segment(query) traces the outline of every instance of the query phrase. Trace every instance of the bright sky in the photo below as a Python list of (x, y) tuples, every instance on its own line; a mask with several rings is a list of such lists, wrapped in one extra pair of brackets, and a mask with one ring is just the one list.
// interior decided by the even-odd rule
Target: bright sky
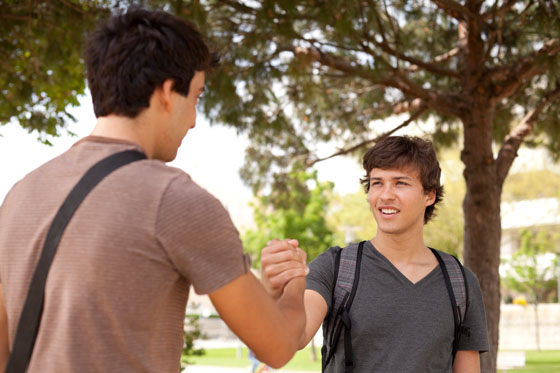
[[(238, 136), (234, 129), (219, 125), (210, 126), (206, 120), (199, 115), (196, 127), (188, 133), (176, 159), (170, 165), (180, 168), (189, 173), (196, 182), (220, 199), (230, 213), (235, 224), (241, 229), (251, 224), (252, 214), (248, 203), (252, 196), (251, 190), (242, 183), (238, 172), (244, 161), (244, 150), (248, 143), (246, 137)], [(54, 146), (48, 146), (37, 141), (37, 135), (28, 133), (15, 123), (0, 127), (0, 198), (1, 202), (9, 190), (14, 184), (28, 173), (42, 164), (67, 150), (80, 138), (88, 135), (94, 127), (96, 121), (89, 96), (81, 98), (81, 107), (70, 110), (79, 122), (69, 124), (70, 130), (78, 135), (78, 137), (63, 136), (50, 139)], [(352, 159), (339, 157), (318, 164), (319, 179), (335, 181), (335, 190), (340, 194), (356, 192), (359, 188), (358, 180), (362, 173), (360, 165)]]

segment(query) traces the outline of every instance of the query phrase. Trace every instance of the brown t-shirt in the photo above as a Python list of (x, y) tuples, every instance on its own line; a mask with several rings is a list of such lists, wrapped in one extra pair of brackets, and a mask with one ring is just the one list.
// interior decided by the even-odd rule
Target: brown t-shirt
[[(183, 323), (190, 284), (198, 294), (210, 294), (249, 270), (249, 260), (243, 253), (238, 232), (220, 202), (194, 182), (186, 173), (156, 160), (142, 160), (126, 165), (109, 175), (94, 188), (79, 207), (66, 229), (51, 267), (46, 284), (44, 312), (28, 372), (178, 372), (183, 340)], [(90, 136), (79, 142), (66, 152), (30, 173), (12, 188), (0, 209), (0, 280), (3, 285), (9, 325), (9, 339), (12, 346), (19, 317), (46, 234), (58, 209), (69, 192), (79, 179), (94, 163), (111, 154), (128, 149), (140, 149), (134, 144)]]

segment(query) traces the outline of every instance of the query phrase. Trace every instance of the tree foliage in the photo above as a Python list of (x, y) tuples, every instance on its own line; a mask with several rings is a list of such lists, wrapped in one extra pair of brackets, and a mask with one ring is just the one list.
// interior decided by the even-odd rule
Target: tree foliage
[(333, 235), (326, 223), (328, 199), (333, 187), (332, 183), (318, 181), (316, 172), (308, 173), (302, 171), (287, 174), (285, 181), (289, 194), (272, 189), (269, 194), (260, 194), (257, 203), (253, 204), (254, 211), (255, 229), (244, 232), (243, 239), (245, 249), (253, 254), (254, 262), (259, 267), (261, 249), (273, 238), (290, 238), (297, 239), (301, 248), (306, 251), (309, 262), (333, 244)]
[(450, 150), (440, 151), (438, 155), (440, 166), (442, 169), (442, 182), (444, 186), (444, 194), (442, 202), (439, 203), (435, 211), (435, 217), (425, 226), (424, 231), (425, 243), (429, 246), (449, 253), (458, 257), (462, 257), (464, 236), (464, 217), (462, 213), (462, 202), (465, 192), (465, 184), (462, 174), (463, 167), (458, 159), (456, 149), (448, 149)]
[(329, 213), (327, 219), (328, 224), (334, 232), (334, 240), (335, 244), (342, 247), (348, 243), (355, 242), (372, 238), (375, 234), (377, 226), (371, 211), (367, 199), (367, 195), (362, 191), (345, 195), (334, 195), (329, 203)]
[[(548, 232), (544, 230), (540, 230), (536, 233), (529, 230), (525, 230), (521, 232), (521, 244), (519, 249), (513, 254), (511, 259), (503, 261), (508, 269), (504, 281), (507, 287), (513, 290), (529, 295), (532, 302), (537, 304), (541, 302), (545, 294), (556, 285), (555, 271), (557, 263), (555, 259), (549, 260), (553, 255), (555, 246), (554, 244), (558, 239), (558, 232), (554, 238), (554, 233)], [(545, 257), (546, 254), (553, 254)]]
[(36, 0), (31, 1), (5, 0), (0, 3), (0, 100), (0, 126), (14, 120), (30, 132), (35, 132), (43, 141), (48, 142), (48, 136), (57, 136), (68, 121), (75, 120), (68, 111), (69, 106), (78, 106), (78, 96), (84, 93), (85, 83), (81, 48), (85, 34), (95, 23), (97, 18), (109, 14), (104, 1), (69, 0), (63, 1)]
[(555, 239), (547, 232), (543, 231), (539, 231), (535, 234), (528, 230), (524, 230), (521, 235), (521, 245), (519, 250), (515, 252), (510, 260), (506, 260), (504, 264), (507, 268), (507, 273), (503, 280), (506, 286), (515, 291), (527, 294), (534, 305), (535, 309), (535, 316), (537, 321), (536, 332), (536, 337), (537, 349), (540, 349), (540, 340), (538, 318), (538, 306), (543, 300), (546, 294), (558, 286), (558, 281), (556, 276), (557, 262), (557, 257), (552, 253)]
[(190, 315), (186, 314), (184, 321), (184, 340), (180, 363), (181, 369), (184, 369), (188, 366), (186, 365), (192, 363), (189, 358), (192, 356), (201, 356), (205, 354), (205, 350), (201, 348), (195, 348), (194, 342), (198, 339), (204, 339), (205, 337), (200, 328), (199, 319), (199, 315)]
[(504, 184), (503, 199), (505, 201), (512, 201), (528, 199), (547, 198), (560, 198), (560, 174), (552, 172), (548, 170), (530, 170), (510, 175)]

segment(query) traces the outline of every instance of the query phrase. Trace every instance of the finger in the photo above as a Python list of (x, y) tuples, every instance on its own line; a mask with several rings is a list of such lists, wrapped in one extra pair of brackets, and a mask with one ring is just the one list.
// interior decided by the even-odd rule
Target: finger
[(303, 263), (301, 255), (297, 251), (293, 250), (282, 250), (284, 251), (273, 252), (275, 253), (267, 252), (263, 251), (261, 255), (261, 265), (264, 267), (284, 262), (293, 261)]
[(271, 279), (269, 279), (271, 285), (274, 289), (278, 289), (282, 288), (290, 281), (295, 278), (300, 277), (306, 277), (308, 272), (306, 267), (300, 267), (302, 268), (292, 269), (285, 271)]
[(267, 246), (262, 250), (266, 250), (265, 249), (270, 252), (275, 252), (281, 250), (286, 250), (290, 249), (292, 250), (296, 250), (298, 245), (298, 241), (293, 239), (286, 239), (282, 240), (274, 239), (267, 243)]
[(287, 239), (287, 242), (292, 245), (293, 248), (297, 248), (299, 244), (298, 240), (296, 239)]
[(298, 269), (305, 268), (307, 266), (299, 261), (287, 261), (281, 263), (268, 266), (263, 269), (263, 271), (268, 278), (271, 278), (280, 274), (286, 271), (294, 269)]
[(281, 242), (281, 240), (279, 239), (274, 238), (267, 242), (267, 245), (271, 245), (277, 243), (277, 242)]
[(297, 247), (296, 252), (296, 257), (304, 264), (306, 264), (307, 260), (307, 253), (303, 250), (301, 248)]

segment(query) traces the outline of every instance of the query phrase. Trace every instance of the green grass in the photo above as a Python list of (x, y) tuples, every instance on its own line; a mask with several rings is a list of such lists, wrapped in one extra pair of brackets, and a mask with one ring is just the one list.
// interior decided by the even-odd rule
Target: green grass
[[(243, 348), (240, 359), (236, 357), (237, 351), (235, 348), (223, 348), (221, 349), (207, 349), (204, 356), (196, 357), (190, 357), (190, 362), (199, 365), (221, 366), (234, 367), (247, 367), (250, 365), (247, 348)], [(508, 372), (543, 373), (556, 373), (560, 372), (560, 351), (526, 351), (526, 365), (524, 368), (508, 370)], [(317, 348), (318, 362), (311, 361), (310, 347), (303, 350), (298, 351), (294, 357), (283, 369), (319, 372), (321, 371), (320, 356), (320, 348)]]
[[(221, 348), (219, 349), (207, 349), (205, 355), (198, 357), (190, 357), (189, 360), (191, 364), (200, 365), (236, 367), (247, 367), (251, 364), (248, 358), (248, 349), (243, 347), (240, 359), (237, 356), (237, 349), (233, 348)], [(320, 348), (317, 348), (318, 360), (315, 362), (311, 361), (311, 355), (310, 348), (305, 348), (304, 350), (298, 351), (292, 359), (283, 369), (292, 370), (312, 371), (319, 372), (321, 371), (320, 354)]]
[(560, 372), (560, 351), (526, 351), (526, 366), (523, 368), (510, 370), (510, 371), (532, 373), (556, 373)]

